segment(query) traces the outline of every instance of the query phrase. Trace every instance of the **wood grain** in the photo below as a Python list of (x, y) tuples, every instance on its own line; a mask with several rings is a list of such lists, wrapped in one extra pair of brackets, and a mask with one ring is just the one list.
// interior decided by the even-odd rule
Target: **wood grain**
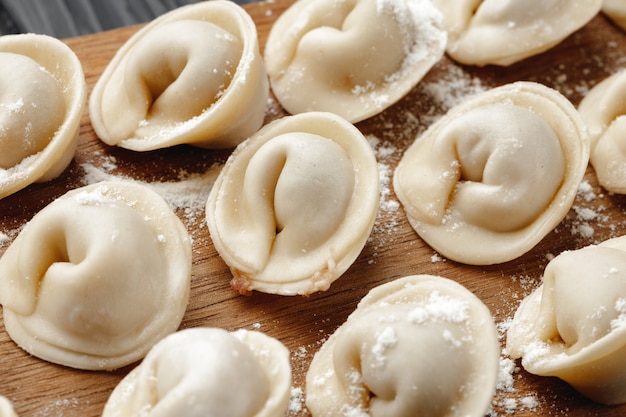
[[(501, 325), (511, 318), (520, 300), (539, 284), (549, 256), (621, 235), (625, 229), (626, 197), (608, 194), (598, 186), (593, 170), (588, 168), (585, 179), (595, 194), (580, 194), (566, 219), (531, 251), (518, 259), (504, 264), (485, 267), (466, 266), (441, 258), (417, 236), (408, 224), (402, 209), (392, 210), (396, 199), (390, 185), (380, 212), (370, 239), (352, 268), (325, 292), (306, 297), (282, 297), (255, 293), (249, 297), (240, 295), (229, 287), (230, 273), (211, 243), (202, 212), (177, 211), (194, 239), (191, 299), (181, 327), (212, 326), (233, 330), (240, 328), (258, 329), (281, 340), (291, 351), (295, 388), (304, 389), (304, 377), (311, 357), (324, 341), (346, 318), (369, 288), (402, 276), (421, 273), (440, 275), (456, 280), (478, 295), (490, 308), (497, 323)], [(461, 66), (444, 57), (414, 90), (392, 108), (357, 125), (371, 140), (376, 150), (382, 172), (390, 175), (404, 151), (423, 130), (454, 103), (474, 92), (517, 80), (532, 80), (554, 87), (576, 104), (590, 87), (623, 66), (626, 61), (626, 35), (599, 14), (588, 24), (552, 50), (507, 68)], [(79, 147), (75, 159), (65, 173), (51, 182), (34, 185), (0, 201), (0, 230), (13, 240), (23, 224), (55, 198), (87, 181), (85, 166), (99, 166), (110, 175), (150, 182), (177, 180), (181, 174), (205, 173), (213, 164), (223, 164), (230, 151), (201, 150), (185, 146), (145, 153), (136, 153), (106, 146), (94, 135), (87, 110), (82, 118)], [(112, 389), (133, 366), (113, 372), (85, 372), (54, 365), (28, 355), (14, 344), (0, 326), (0, 393), (12, 400), (20, 416), (98, 417)], [(588, 401), (557, 379), (535, 377), (521, 370), (514, 374), (513, 390), (497, 390), (491, 415), (544, 416), (618, 416), (626, 414), (626, 406), (604, 407)], [(87, 83), (91, 88), (115, 52), (141, 25), (65, 40), (83, 62)], [(263, 47), (273, 21), (293, 0), (278, 0), (245, 5), (258, 27), (259, 40)], [(267, 122), (286, 114), (274, 100), (268, 103)], [(307, 416), (305, 405), (295, 398), (290, 416)], [(535, 398), (539, 404), (533, 410), (525, 405), (524, 398)], [(595, 216), (585, 217), (579, 215), (582, 208)], [(7, 241), (0, 248), (2, 253), (8, 245)]]

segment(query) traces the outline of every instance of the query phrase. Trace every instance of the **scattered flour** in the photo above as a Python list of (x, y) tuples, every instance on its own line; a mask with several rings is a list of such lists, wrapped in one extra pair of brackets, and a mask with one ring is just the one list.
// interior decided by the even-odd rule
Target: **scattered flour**
[(398, 340), (395, 330), (393, 326), (386, 326), (377, 336), (375, 345), (372, 348), (372, 352), (376, 360), (374, 366), (378, 367), (379, 366), (381, 367), (385, 365), (387, 356), (386, 355), (387, 350), (395, 346)]
[(518, 368), (513, 360), (509, 358), (502, 356), (500, 359), (500, 365), (496, 390), (509, 393), (515, 392), (514, 385), (514, 373), (519, 372), (519, 368)]
[(147, 186), (161, 195), (174, 210), (183, 212), (188, 221), (196, 221), (198, 217), (203, 216), (209, 193), (221, 169), (221, 165), (217, 164), (210, 167), (206, 172), (190, 174), (183, 170), (180, 171), (178, 175), (179, 181), (151, 182), (144, 182), (133, 179), (129, 177), (116, 175), (112, 172), (115, 168), (113, 160), (108, 160), (107, 164), (100, 167), (87, 163), (81, 165), (85, 173), (82, 181), (86, 184), (92, 184), (104, 181), (109, 181), (120, 180), (137, 182)]
[(440, 254), (436, 253), (434, 253), (431, 257), (431, 263), (433, 263), (446, 262), (446, 258), (442, 257)]
[(431, 110), (433, 120), (438, 119), (443, 114), (453, 107), (459, 104), (471, 96), (485, 91), (490, 88), (484, 85), (479, 78), (470, 75), (460, 66), (450, 62), (447, 72), (435, 81), (423, 82), (420, 85), (426, 94), (432, 98), (435, 108)]
[(487, 417), (497, 417), (501, 415), (509, 415), (514, 414), (518, 411), (523, 410), (534, 412), (541, 406), (538, 396), (534, 393), (525, 395), (520, 395), (514, 387), (516, 375), (520, 370), (512, 359), (502, 356), (500, 360), (500, 367), (495, 395), (491, 407), (487, 413)]
[[(515, 387), (515, 382), (521, 370), (514, 360), (508, 356), (504, 348), (499, 361), (499, 369), (496, 390), (491, 407), (487, 414), (488, 417), (496, 417), (504, 415), (511, 415), (523, 410), (527, 411), (534, 412), (541, 406), (537, 394), (520, 394)], [(509, 317), (496, 323), (499, 339), (504, 341), (512, 320), (513, 319)]]
[(615, 302), (614, 309), (619, 315), (610, 322), (611, 330), (614, 330), (626, 326), (626, 299), (622, 298), (618, 298)]
[(78, 398), (67, 398), (65, 399), (60, 399), (53, 402), (39, 411), (34, 414), (33, 413), (33, 417), (62, 417), (66, 411), (71, 412), (72, 416), (76, 411), (76, 409), (80, 407), (80, 404)]
[(288, 409), (289, 413), (293, 413), (295, 414), (301, 412), (304, 406), (304, 393), (301, 387), (292, 387), (290, 394), (290, 398), (289, 405)]
[(378, 165), (379, 170), (380, 192), (381, 195), (380, 200), (380, 204), (379, 208), (386, 213), (392, 213), (398, 211), (400, 207), (400, 205), (398, 201), (391, 198), (391, 183), (392, 173), (391, 168), (387, 165), (379, 162)]
[(593, 189), (589, 182), (585, 180), (586, 181), (582, 181), (578, 188), (577, 193), (577, 194), (587, 202), (590, 202), (596, 199), (596, 194)]
[(1, 231), (0, 232), (0, 246), (4, 245), (10, 242), (11, 240), (10, 236), (5, 233)]
[(430, 321), (439, 322), (445, 322), (459, 324), (467, 321), (469, 317), (468, 312), (469, 307), (465, 301), (453, 297), (443, 296), (434, 290), (430, 295), (427, 302), (423, 305), (415, 308), (409, 313), (409, 322), (418, 324)]
[[(379, 208), (373, 231), (368, 242), (374, 246), (375, 254), (376, 257), (378, 249), (383, 248), (395, 239), (399, 225), (396, 214), (400, 209), (400, 204), (395, 197), (392, 191), (392, 182), (393, 172), (390, 163), (391, 160), (399, 157), (399, 149), (394, 145), (388, 141), (384, 141), (372, 135), (366, 137), (376, 156), (378, 163), (380, 194)], [(370, 263), (374, 262), (372, 259)]]
[[(450, 62), (444, 75), (433, 82), (423, 82), (418, 86), (432, 101), (432, 109), (418, 117), (407, 111), (403, 116), (407, 119), (400, 124), (406, 128), (405, 134), (417, 131), (431, 124), (449, 109), (460, 103), (470, 96), (488, 90), (488, 86), (483, 85), (480, 79), (469, 74), (460, 66)], [(194, 174), (181, 170), (176, 181), (158, 182), (142, 182), (163, 196), (174, 210), (182, 211), (190, 222), (203, 214), (208, 194), (222, 166), (214, 165), (204, 173)], [(398, 226), (395, 214), (400, 210), (400, 204), (394, 197), (392, 190), (392, 163), (400, 158), (402, 150), (392, 143), (390, 134), (389, 140), (384, 141), (374, 136), (367, 137), (377, 157), (381, 188), (379, 213), (374, 230), (375, 250), (394, 239)], [(536, 394), (520, 395), (515, 388), (516, 377), (520, 370), (516, 363), (503, 352), (500, 360), (496, 395), (488, 416), (509, 415), (525, 410), (533, 412), (542, 405)], [(447, 300), (440, 296), (424, 307), (412, 312), (412, 319), (418, 322), (435, 316), (442, 320), (458, 322), (466, 320), (466, 307), (458, 300)], [(582, 205), (575, 205), (572, 210), (576, 217), (572, 222), (571, 233), (586, 239), (594, 238), (596, 226), (608, 220), (600, 208), (591, 209)], [(83, 181), (86, 185), (108, 180), (138, 181), (132, 178), (115, 174), (117, 161), (114, 157), (108, 156), (97, 166), (88, 163), (81, 165), (85, 173)], [(55, 401), (44, 410), (37, 413), (34, 417), (62, 416), (64, 411), (79, 406), (77, 398)], [(304, 393), (301, 387), (294, 386), (291, 390), (288, 413), (297, 414), (304, 411)], [(591, 203), (599, 197), (588, 182), (584, 181), (578, 188), (578, 197), (582, 203)], [(395, 343), (395, 334), (386, 330), (378, 336), (375, 350), (382, 356), (384, 350)], [(307, 347), (302, 346), (292, 352), (292, 362), (303, 363), (310, 353)], [(526, 277), (513, 277), (520, 281), (523, 289), (529, 292), (537, 285), (536, 280)], [(552, 81), (561, 91), (569, 81), (565, 74), (557, 74)], [(268, 99), (269, 114), (276, 116), (282, 115), (280, 105), (274, 100)], [(511, 318), (498, 323), (499, 337), (504, 338)], [(16, 231), (0, 233), (0, 247), (10, 241)], [(575, 93), (584, 94), (588, 89), (587, 83), (571, 87)], [(626, 301), (620, 299), (615, 308), (626, 317)], [(361, 409), (353, 409), (345, 417), (360, 417), (367, 414)], [(436, 253), (431, 256), (431, 263), (446, 261)], [(260, 323), (252, 323), (252, 328), (258, 331), (261, 327)], [(554, 254), (546, 254), (546, 260), (552, 259)], [(624, 325), (625, 318), (615, 325)], [(270, 16), (273, 12), (268, 9), (265, 15)], [(276, 0), (265, 0), (268, 5)], [(319, 340), (318, 345), (324, 344), (324, 340)], [(536, 352), (541, 354), (541, 345)], [(321, 379), (315, 383), (324, 383)]]
[(539, 402), (537, 397), (534, 395), (527, 395), (529, 396), (524, 396), (520, 398), (520, 402), (523, 408), (525, 408), (532, 411), (536, 410), (539, 406)]

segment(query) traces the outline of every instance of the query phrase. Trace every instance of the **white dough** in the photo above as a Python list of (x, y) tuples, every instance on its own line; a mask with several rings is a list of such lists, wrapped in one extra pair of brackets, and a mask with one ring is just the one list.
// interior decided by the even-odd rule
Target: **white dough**
[(608, 191), (613, 193), (626, 194), (626, 144), (624, 140), (626, 129), (626, 103), (624, 99), (626, 92), (626, 71), (621, 70), (603, 80), (592, 88), (580, 102), (578, 109), (589, 128), (591, 144), (590, 162), (594, 169), (600, 184)]
[(491, 64), (507, 66), (550, 49), (589, 22), (600, 10), (603, 0), (432, 0), (445, 16), (445, 26), (448, 32), (449, 41), (446, 52), (457, 62), (472, 65), (486, 65)]
[(488, 410), (496, 387), (500, 350), (496, 328), (489, 309), (473, 294), (455, 281), (436, 276), (416, 275), (401, 278), (374, 288), (361, 300), (356, 309), (348, 318), (328, 339), (314, 357), (306, 376), (306, 403), (313, 417), (331, 417), (340, 416), (401, 417), (421, 416), (438, 417), (483, 417)]
[(215, 247), (234, 275), (232, 286), (244, 294), (253, 290), (286, 295), (307, 294), (328, 289), (331, 283), (346, 271), (362, 250), (372, 229), (379, 205), (379, 176), (376, 160), (370, 145), (358, 129), (343, 119), (331, 113), (311, 112), (283, 118), (267, 125), (235, 150), (224, 166), (209, 195), (206, 212), (209, 229)]
[(522, 358), (522, 365), (529, 372), (537, 375), (559, 377), (590, 399), (605, 404), (620, 404), (626, 402), (626, 237), (617, 237), (596, 245), (561, 253), (546, 266), (541, 286), (523, 300), (515, 314), (507, 334), (507, 351), (512, 358)]
[(310, 111), (328, 111), (339, 115), (354, 123), (378, 114), (405, 96), (443, 55), (446, 43), (446, 36), (441, 15), (429, 0), (304, 0), (296, 2), (280, 15), (272, 27), (267, 41), (264, 55), (273, 92), (283, 107), (292, 114)]
[(0, 259), (0, 302), (3, 307), (4, 323), (9, 336), (22, 348), (35, 356), (51, 362), (81, 369), (105, 370), (118, 368), (141, 359), (154, 343), (177, 329), (185, 312), (189, 296), (191, 269), (191, 243), (184, 225), (163, 199), (145, 186), (123, 182), (103, 182), (70, 191), (41, 210), (24, 228)]
[(12, 404), (6, 397), (2, 396), (0, 396), (0, 417), (17, 417), (17, 415), (14, 409)]
[(0, 36), (0, 198), (4, 198), (36, 182), (45, 182), (57, 177), (65, 170), (74, 156), (77, 144), (80, 121), (85, 105), (87, 90), (82, 66), (73, 51), (61, 41), (45, 35), (30, 34)]
[(260, 55), (256, 28), (251, 18), (241, 6), (226, 0), (211, 0), (180, 7), (157, 18), (136, 33), (120, 48), (95, 84), (89, 103), (89, 109), (93, 127), (100, 139), (106, 143), (137, 151), (145, 151), (185, 144), (208, 148), (233, 147), (260, 128), (264, 120), (269, 92), (269, 85), (264, 64)]
[(199, 327), (182, 330), (168, 336), (155, 345), (140, 364), (127, 375), (113, 391), (104, 407), (102, 417), (169, 417), (174, 416), (197, 417), (215, 416), (226, 417), (283, 417), (287, 410), (291, 388), (291, 371), (288, 350), (281, 342), (260, 332), (243, 330), (232, 332), (216, 328)]
[(6, 52), (0, 52), (0, 84), (2, 93), (0, 107), (0, 168), (7, 170), (21, 163), (24, 158), (37, 154), (45, 148), (51, 141), (56, 131), (62, 123), (65, 115), (65, 105), (62, 88), (53, 75), (33, 59), (21, 54)]
[(626, 31), (626, 3), (622, 0), (602, 0), (602, 12), (607, 16), (618, 26), (622, 29)]
[(484, 265), (506, 262), (522, 255), (532, 248), (562, 220), (570, 209), (587, 166), (589, 155), (589, 139), (586, 128), (574, 106), (556, 91), (540, 84), (529, 82), (515, 82), (474, 96), (452, 109), (434, 124), (406, 150), (394, 174), (394, 189), (413, 228), (431, 247), (450, 259), (467, 264)]

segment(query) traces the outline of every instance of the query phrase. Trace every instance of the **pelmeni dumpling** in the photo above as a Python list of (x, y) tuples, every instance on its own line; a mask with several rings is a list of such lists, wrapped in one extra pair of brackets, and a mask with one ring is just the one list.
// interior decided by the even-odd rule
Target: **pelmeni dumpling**
[(15, 411), (11, 402), (5, 397), (0, 395), (0, 417), (17, 417), (17, 415)]
[(603, 0), (601, 9), (604, 14), (612, 21), (622, 29), (626, 31), (626, 3), (622, 0)]
[(306, 376), (306, 403), (313, 417), (325, 417), (366, 415), (373, 417), (427, 416), (435, 417), (468, 416), (483, 417), (488, 409), (495, 390), (499, 368), (500, 349), (497, 331), (489, 309), (471, 292), (456, 282), (439, 276), (419, 275), (401, 278), (372, 289), (360, 302), (356, 309), (315, 354)]
[(190, 288), (191, 262), (191, 244), (185, 227), (163, 198), (145, 186), (129, 182), (103, 182), (70, 191), (41, 210), (24, 228), (0, 259), (0, 302), (3, 307), (4, 323), (9, 336), (21, 347), (33, 355), (48, 361), (80, 369), (105, 370), (117, 368), (141, 359), (154, 343), (178, 328), (186, 309)]
[(69, 47), (59, 40), (45, 35), (30, 34), (0, 36), (0, 199), (10, 195), (33, 183), (51, 180), (61, 174), (71, 162), (76, 150), (81, 117), (85, 106), (87, 90), (83, 69), (77, 57)]
[(550, 49), (590, 21), (600, 10), (602, 0), (512, 0), (508, 1), (494, 0), (433, 0), (434, 4), (441, 10), (445, 17), (445, 24), (449, 38), (447, 53), (456, 61), (465, 64), (481, 66), (491, 64), (507, 66)]
[(264, 55), (273, 92), (282, 106), (292, 114), (310, 111), (328, 111), (339, 115), (354, 123), (379, 113), (406, 95), (443, 55), (446, 44), (446, 36), (441, 15), (429, 0), (302, 0), (294, 3), (278, 18), (272, 27), (266, 45)]
[(137, 151), (146, 151), (185, 143), (208, 148), (233, 147), (260, 128), (265, 117), (269, 88), (265, 67), (259, 52), (256, 28), (251, 18), (242, 7), (233, 2), (224, 0), (210, 0), (178, 8), (154, 20), (135, 34), (121, 47), (96, 83), (90, 99), (89, 108), (94, 130), (105, 143)]
[(592, 400), (606, 404), (626, 403), (626, 236), (608, 240), (596, 245), (561, 253), (546, 266), (542, 285), (522, 301), (511, 323), (507, 336), (506, 346), (508, 354), (513, 358), (522, 358), (522, 365), (529, 372), (537, 375), (559, 377)]
[(375, 157), (369, 144), (358, 129), (340, 117), (331, 113), (311, 112), (283, 118), (269, 124), (238, 147), (225, 164), (209, 195), (206, 211), (209, 230), (216, 249), (233, 273), (232, 286), (244, 294), (254, 290), (283, 295), (307, 294), (328, 289), (331, 283), (346, 271), (362, 250), (372, 229), (379, 205), (379, 174)]
[(605, 79), (591, 89), (581, 101), (578, 108), (589, 129), (591, 144), (590, 162), (596, 173), (599, 183), (608, 191), (621, 194), (626, 194), (626, 145), (623, 139), (626, 132), (626, 103), (623, 98), (626, 93), (626, 70), (622, 70)]
[(501, 263), (517, 258), (528, 251), (557, 226), (570, 209), (588, 164), (589, 138), (580, 116), (572, 104), (555, 90), (533, 82), (515, 82), (474, 96), (452, 109), (434, 124), (406, 150), (396, 170), (393, 182), (396, 193), (404, 208), (410, 223), (420, 237), (441, 254), (458, 262), (479, 265)]
[(281, 342), (260, 332), (243, 330), (231, 332), (222, 329), (198, 327), (182, 330), (168, 336), (155, 345), (140, 364), (127, 375), (113, 391), (104, 408), (103, 417), (164, 417), (177, 416), (194, 417), (217, 416), (248, 417), (284, 417), (289, 401), (292, 381), (288, 350)]

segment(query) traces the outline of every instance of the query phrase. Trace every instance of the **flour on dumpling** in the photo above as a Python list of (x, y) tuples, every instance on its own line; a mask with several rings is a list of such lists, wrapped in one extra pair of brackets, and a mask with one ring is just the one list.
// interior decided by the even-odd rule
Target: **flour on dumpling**
[(44, 182), (57, 177), (64, 171), (73, 158), (77, 145), (79, 127), (86, 99), (87, 89), (82, 66), (74, 52), (60, 40), (45, 35), (33, 34), (2, 35), (0, 42), (0, 198), (6, 197), (36, 182)]
[(360, 301), (355, 310), (341, 326), (332, 334), (315, 355), (307, 372), (306, 402), (313, 417), (332, 417), (340, 415), (367, 415), (373, 417), (393, 417), (423, 415), (443, 417), (481, 416), (486, 413), (495, 390), (499, 358), (499, 345), (494, 322), (487, 307), (469, 291), (455, 282), (438, 276), (418, 275), (400, 278), (374, 288)]
[(626, 374), (625, 370), (626, 334), (626, 238), (620, 237), (576, 250), (566, 251), (555, 257), (545, 268), (542, 285), (523, 300), (516, 312), (507, 333), (506, 350), (512, 358), (521, 358), (522, 366), (529, 372), (537, 375), (557, 377), (567, 382), (586, 397), (603, 404), (620, 404), (626, 402)]
[(533, 82), (516, 82), (478, 94), (457, 105), (425, 131), (405, 152), (394, 173), (394, 189), (407, 215), (409, 222), (420, 237), (441, 254), (451, 259), (468, 264), (493, 264), (512, 260), (530, 250), (564, 218), (572, 204), (589, 159), (589, 137), (582, 119), (571, 103), (557, 91)]
[(90, 99), (89, 110), (95, 132), (105, 143), (139, 151), (144, 151), (185, 144), (208, 148), (234, 147), (261, 127), (265, 116), (269, 87), (264, 64), (260, 56), (256, 28), (251, 18), (242, 7), (230, 1), (215, 0), (179, 7), (155, 19), (132, 36), (118, 51), (97, 81)]
[(600, 10), (603, 0), (514, 0), (505, 2), (498, 0), (433, 0), (443, 14), (449, 39), (446, 51), (453, 59), (463, 64), (476, 65), (486, 65), (491, 64), (507, 66), (550, 49), (590, 21)]
[(178, 331), (164, 338), (152, 348), (143, 361), (126, 376), (111, 393), (103, 410), (103, 417), (129, 417), (141, 415), (145, 417), (178, 416), (197, 417), (212, 416), (261, 417), (283, 417), (287, 410), (292, 383), (288, 349), (279, 341), (258, 331), (239, 330), (232, 332), (217, 328), (197, 327)]
[(360, 253), (372, 230), (379, 203), (379, 174), (374, 154), (366, 139), (356, 127), (332, 113), (310, 112), (276, 120), (266, 126), (237, 148), (225, 164), (209, 195), (206, 213), (210, 233), (216, 249), (233, 273), (233, 287), (245, 294), (254, 290), (285, 295), (306, 294), (327, 290), (331, 283), (344, 273)]
[(442, 16), (429, 0), (398, 1), (394, 0), (306, 0), (294, 3), (278, 18), (272, 27), (265, 48), (265, 58), (273, 92), (282, 106), (292, 114), (310, 111), (329, 111), (355, 122), (374, 116), (404, 97), (443, 55), (446, 39)]
[(0, 259), (0, 299), (3, 309), (5, 327), (10, 337), (21, 347), (33, 355), (48, 361), (80, 369), (115, 369), (141, 359), (154, 343), (177, 329), (187, 306), (190, 288), (191, 260), (191, 243), (184, 225), (163, 199), (145, 186), (123, 182), (103, 182), (70, 191), (44, 208), (31, 219)]

